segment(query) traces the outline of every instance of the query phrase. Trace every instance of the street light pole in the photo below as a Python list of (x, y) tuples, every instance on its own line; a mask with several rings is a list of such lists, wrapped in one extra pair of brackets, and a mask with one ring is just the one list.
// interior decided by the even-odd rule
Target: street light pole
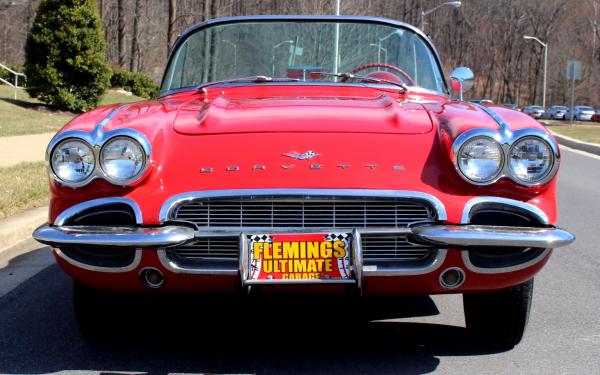
[(454, 8), (460, 8), (462, 4), (461, 5), (461, 1), (449, 1), (451, 2), (446, 2), (439, 5), (429, 10), (421, 12), (420, 25), (420, 29), (424, 32), (425, 16), (426, 16), (445, 6), (450, 6)]
[(280, 46), (284, 44), (288, 44), (293, 45), (294, 41), (292, 40), (285, 40), (277, 44), (272, 47), (272, 76), (275, 76), (275, 55), (276, 49)]
[(234, 54), (234, 71), (237, 72), (237, 45), (229, 40), (223, 39), (222, 38), (221, 42), (232, 46)]
[(547, 71), (547, 57), (548, 47), (547, 43), (544, 43), (536, 37), (524, 35), (523, 38), (525, 40), (533, 40), (539, 43), (544, 49), (544, 69), (543, 78), (542, 99), (542, 106), (545, 110), (546, 108), (546, 93)]
[[(340, 30), (340, 26), (339, 22), (336, 22), (335, 27), (335, 34), (333, 58), (333, 72), (337, 74), (338, 73), (339, 65), (339, 44)], [(340, 16), (341, 6), (341, 0), (336, 0), (336, 16)], [(337, 76), (336, 79), (337, 81)]]

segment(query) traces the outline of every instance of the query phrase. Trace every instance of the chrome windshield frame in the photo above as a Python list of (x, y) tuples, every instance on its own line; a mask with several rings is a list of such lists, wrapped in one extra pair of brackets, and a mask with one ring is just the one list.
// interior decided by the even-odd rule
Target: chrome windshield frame
[[(422, 31), (416, 27), (403, 22), (385, 18), (365, 16), (344, 16), (322, 15), (315, 16), (305, 15), (261, 15), (259, 16), (242, 16), (218, 18), (212, 19), (193, 25), (179, 35), (176, 40), (169, 53), (168, 61), (164, 69), (160, 87), (162, 88), (166, 79), (169, 66), (171, 65), (173, 57), (181, 45), (193, 34), (207, 28), (221, 25), (250, 22), (256, 23), (261, 22), (267, 23), (280, 21), (285, 22), (330, 22), (334, 23), (343, 22), (351, 22), (373, 24), (404, 29), (414, 33), (418, 37), (422, 40), (432, 53), (439, 71), (445, 91), (440, 91), (440, 95), (450, 96), (449, 88), (441, 60), (438, 52), (430, 38)], [(194, 90), (194, 87), (159, 90), (159, 98), (178, 92)], [(304, 83), (293, 82), (297, 85)]]

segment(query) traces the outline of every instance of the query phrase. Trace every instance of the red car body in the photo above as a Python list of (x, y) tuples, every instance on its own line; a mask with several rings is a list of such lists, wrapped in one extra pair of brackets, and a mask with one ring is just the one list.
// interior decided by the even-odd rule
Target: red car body
[[(286, 86), (233, 87), (213, 91), (213, 97), (192, 91), (167, 96), (155, 101), (139, 102), (125, 106), (105, 126), (105, 131), (126, 127), (142, 132), (152, 144), (154, 152), (148, 177), (133, 187), (119, 187), (99, 179), (76, 191), (51, 180), (50, 222), (54, 222), (59, 214), (80, 203), (104, 197), (126, 197), (136, 202), (142, 214), (143, 225), (162, 225), (159, 215), (161, 207), (172, 196), (186, 192), (246, 189), (348, 189), (418, 191), (436, 196), (445, 206), (447, 217), (444, 223), (461, 224), (465, 206), (472, 199), (484, 196), (498, 196), (528, 203), (544, 212), (551, 224), (556, 221), (556, 179), (538, 188), (522, 188), (509, 181), (502, 181), (491, 187), (478, 187), (467, 183), (455, 173), (451, 160), (451, 145), (458, 135), (474, 127), (496, 129), (497, 125), (487, 113), (467, 102), (453, 103), (446, 97), (428, 93), (410, 92), (401, 95), (371, 88), (323, 86), (302, 87), (302, 98), (297, 98), (298, 88)], [(365, 294), (441, 293), (450, 291), (438, 285), (439, 272), (450, 267), (465, 268), (466, 281), (457, 291), (501, 289), (531, 278), (545, 262), (550, 252), (534, 264), (519, 271), (482, 274), (468, 270), (458, 252), (449, 251), (448, 256), (436, 271), (421, 276), (390, 276), (383, 278), (365, 276)], [(138, 279), (139, 270), (147, 266), (158, 267), (166, 276), (165, 291), (187, 290), (238, 293), (239, 275), (212, 277), (175, 273), (161, 265), (154, 249), (144, 249), (138, 268), (120, 274), (88, 271), (58, 257), (59, 264), (73, 277), (96, 287), (120, 290), (146, 290)], [(118, 105), (99, 108), (75, 119), (62, 129), (90, 131)], [(525, 115), (497, 106), (495, 110), (506, 118), (513, 130), (529, 127), (545, 131), (542, 125)], [(323, 155), (313, 160), (294, 161), (283, 154), (294, 150), (317, 150)], [(200, 173), (204, 167), (214, 168), (212, 173)], [(317, 160), (322, 169), (310, 169)], [(252, 169), (256, 165), (266, 166), (264, 170)], [(291, 164), (295, 166), (287, 170), (281, 166)], [(203, 110), (201, 123), (196, 115)], [(393, 166), (403, 166), (403, 170), (394, 170)]]
[[(127, 264), (113, 269), (85, 263), (85, 256), (73, 257), (73, 252), (60, 251), (90, 234), (77, 231), (87, 227), (70, 219), (110, 204), (123, 204), (132, 209), (135, 220), (128, 226), (143, 230), (181, 225), (182, 219), (173, 217), (177, 205), (204, 198), (242, 197), (249, 200), (275, 196), (298, 201), (334, 197), (389, 197), (423, 200), (435, 211), (430, 224), (446, 231), (443, 240), (410, 225), (400, 230), (415, 241), (427, 239), (433, 256), (427, 261), (412, 261), (389, 268), (378, 264), (367, 266), (358, 254), (353, 254), (352, 283), (364, 295), (404, 295), (450, 293), (491, 292), (516, 286), (530, 280), (546, 263), (554, 247), (564, 245), (573, 240), (568, 233), (554, 227), (557, 219), (556, 179), (554, 175), (543, 183), (526, 186), (504, 176), (487, 185), (468, 182), (455, 167), (453, 146), (461, 136), (473, 131), (513, 134), (538, 134), (557, 147), (550, 133), (530, 116), (499, 106), (485, 107), (467, 102), (451, 100), (445, 93), (413, 87), (403, 90), (389, 86), (355, 84), (286, 82), (282, 83), (243, 83), (169, 92), (157, 99), (128, 104), (99, 107), (72, 120), (57, 134), (107, 134), (124, 129), (135, 131), (146, 139), (152, 150), (147, 168), (140, 179), (126, 187), (97, 178), (78, 188), (66, 186), (55, 179), (50, 178), (51, 200), (48, 225), (39, 229), (34, 236), (43, 242), (51, 244), (58, 263), (75, 280), (93, 288), (118, 291), (140, 291), (162, 293), (186, 291), (235, 295), (249, 286), (244, 246), (240, 247), (240, 265), (232, 268), (212, 267), (195, 269), (175, 264), (166, 255), (167, 247), (135, 245), (135, 257)], [(551, 244), (530, 255), (514, 255), (516, 259), (500, 260), (493, 258), (487, 266), (475, 265), (469, 255), (479, 247), (491, 245), (496, 249), (530, 249), (528, 240), (539, 235), (541, 243)], [(467, 229), (485, 236), (498, 231), (509, 240), (505, 243), (479, 242), (452, 243), (447, 231)], [(343, 292), (349, 284), (320, 279), (299, 283), (299, 287), (312, 291)], [(211, 228), (192, 226), (192, 237), (186, 237), (178, 243), (189, 242), (206, 235)], [(143, 270), (157, 270), (162, 279), (155, 285), (148, 284)], [(457, 283), (450, 285), (441, 278), (449, 270), (459, 270)], [(241, 234), (271, 232), (267, 229), (219, 228)], [(65, 226), (63, 243), (47, 233)], [(111, 252), (114, 246), (94, 246), (96, 252)], [(88, 226), (92, 232), (102, 225), (115, 226), (103, 219), (104, 224)], [(315, 156), (304, 159), (300, 156), (311, 151)], [(315, 231), (310, 228), (299, 228), (307, 234)], [(217, 229), (207, 235), (219, 236)]]

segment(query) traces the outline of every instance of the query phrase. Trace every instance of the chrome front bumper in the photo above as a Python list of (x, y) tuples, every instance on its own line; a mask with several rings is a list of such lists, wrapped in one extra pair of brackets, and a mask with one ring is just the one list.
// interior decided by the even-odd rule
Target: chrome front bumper
[[(547, 228), (508, 227), (473, 225), (422, 225), (415, 227), (383, 230), (363, 229), (358, 229), (357, 233), (378, 233), (385, 232), (408, 235), (413, 241), (434, 245), (441, 248), (500, 247), (556, 248), (566, 246), (575, 240), (575, 236), (563, 229), (551, 227)], [(81, 226), (61, 226), (43, 225), (33, 232), (33, 238), (40, 242), (54, 247), (77, 246), (152, 248), (162, 248), (178, 246), (197, 238), (205, 237), (241, 235), (242, 231), (198, 231), (186, 226), (170, 225), (158, 227), (119, 226), (111, 227)], [(331, 231), (331, 228), (304, 228), (302, 232), (312, 232)], [(352, 228), (347, 229), (336, 228), (335, 232), (354, 232)], [(279, 231), (275, 229), (269, 232), (291, 232), (288, 230)]]

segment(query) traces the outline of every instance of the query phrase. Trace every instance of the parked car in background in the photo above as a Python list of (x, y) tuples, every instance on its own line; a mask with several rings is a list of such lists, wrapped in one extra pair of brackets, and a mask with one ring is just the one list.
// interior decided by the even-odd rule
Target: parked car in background
[[(48, 223), (35, 230), (34, 239), (51, 246), (57, 262), (74, 279), (73, 300), (76, 319), (82, 332), (93, 337), (127, 323), (114, 292), (173, 294), (193, 291), (192, 300), (218, 295), (222, 299), (251, 298), (261, 292), (267, 296), (330, 293), (356, 298), (387, 295), (393, 299), (403, 295), (462, 294), (466, 328), (485, 343), (510, 348), (521, 341), (529, 316), (535, 275), (544, 267), (553, 250), (574, 241), (572, 234), (555, 226), (557, 219), (556, 184), (560, 158), (559, 146), (545, 127), (524, 114), (496, 105), (486, 106), (450, 99), (440, 60), (431, 40), (418, 28), (392, 20), (368, 17), (312, 16), (252, 16), (210, 20), (187, 29), (174, 44), (157, 99), (122, 105), (102, 106), (76, 118), (55, 135), (47, 149), (51, 191)], [(462, 92), (474, 84), (472, 70), (461, 66), (450, 75)], [(295, 51), (303, 51), (292, 65), (287, 49), (265, 54), (283, 41), (295, 39)], [(342, 334), (350, 332), (335, 320), (335, 312), (314, 308)], [(378, 61), (369, 44), (378, 39), (388, 53), (385, 63)], [(338, 313), (353, 317), (353, 308)], [(157, 325), (171, 324), (156, 316)], [(230, 64), (237, 52), (237, 64)]]
[(571, 114), (571, 109), (568, 109), (565, 115), (565, 119), (569, 119), (570, 120), (573, 116), (575, 120), (580, 121), (589, 121), (591, 120), (593, 115), (596, 113), (592, 107), (588, 106), (575, 106)]
[(592, 116), (592, 121), (596, 122), (600, 122), (600, 109), (598, 109), (594, 112), (596, 113)]
[(535, 105), (533, 105), (525, 108), (523, 111), (525, 113), (536, 119), (542, 118), (545, 112), (543, 107)]
[(505, 104), (501, 104), (505, 107), (515, 110), (520, 111), (520, 109), (519, 109), (517, 104), (511, 103), (503, 103)]
[(565, 115), (568, 110), (568, 107), (564, 106), (557, 105), (553, 105), (546, 110), (542, 117), (546, 119), (559, 120), (565, 119)]
[(495, 103), (491, 100), (487, 99), (477, 99), (473, 100), (470, 100), (471, 103), (480, 104), (491, 104)]

